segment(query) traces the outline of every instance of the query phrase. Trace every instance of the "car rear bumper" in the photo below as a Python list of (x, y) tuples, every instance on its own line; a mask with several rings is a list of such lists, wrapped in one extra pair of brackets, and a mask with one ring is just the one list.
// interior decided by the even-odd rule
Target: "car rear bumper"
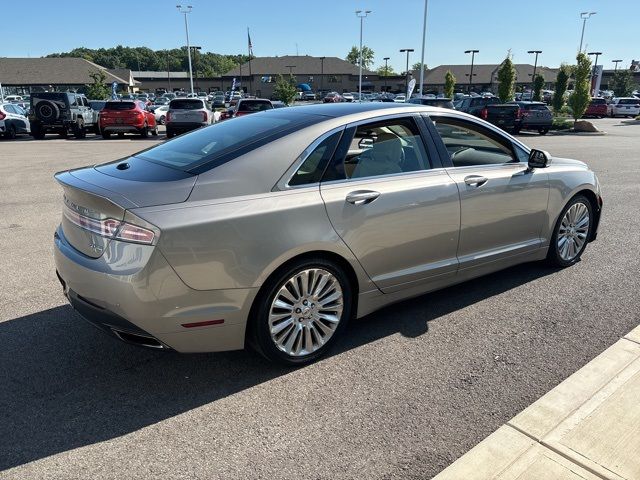
[(242, 349), (244, 345), (246, 323), (257, 289), (195, 290), (187, 287), (177, 275), (156, 247), (128, 243), (112, 240), (102, 256), (96, 259), (85, 256), (70, 245), (60, 227), (55, 234), (54, 256), (57, 274), (63, 287), (64, 293), (73, 307), (86, 319), (103, 330), (127, 342), (155, 348), (170, 348), (179, 352), (209, 352)]
[(208, 123), (202, 122), (166, 122), (166, 128), (171, 130), (175, 132), (187, 132), (210, 125)]
[(101, 127), (101, 132), (108, 133), (139, 133), (143, 126), (127, 125), (108, 125)]

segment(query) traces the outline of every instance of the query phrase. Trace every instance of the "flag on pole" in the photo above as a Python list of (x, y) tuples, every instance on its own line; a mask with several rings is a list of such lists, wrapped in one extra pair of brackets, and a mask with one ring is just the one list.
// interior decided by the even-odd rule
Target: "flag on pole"
[(253, 47), (250, 36), (249, 29), (250, 28), (247, 28), (248, 40), (248, 48), (249, 56), (253, 56)]

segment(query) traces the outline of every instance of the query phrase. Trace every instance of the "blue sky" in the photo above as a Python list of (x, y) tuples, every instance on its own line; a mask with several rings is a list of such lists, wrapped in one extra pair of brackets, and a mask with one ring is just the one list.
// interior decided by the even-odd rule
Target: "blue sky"
[[(634, 59), (640, 59), (640, 42), (637, 25), (640, 3), (636, 0), (534, 0), (530, 1), (498, 0), (429, 0), (425, 62), (428, 66), (469, 63), (469, 56), (462, 53), (468, 49), (478, 49), (476, 63), (500, 63), (510, 48), (516, 63), (534, 63), (527, 50), (543, 50), (538, 63), (549, 67), (573, 61), (579, 44), (582, 21), (579, 17), (580, 11), (598, 11), (587, 23), (584, 42), (589, 51), (603, 51), (598, 63), (612, 68), (611, 59), (623, 59), (625, 67)], [(250, 27), (255, 56), (264, 56), (301, 54), (344, 57), (350, 48), (359, 43), (359, 21), (353, 12), (357, 9), (373, 10), (364, 23), (364, 43), (375, 51), (375, 67), (383, 64), (383, 56), (391, 57), (390, 64), (398, 71), (404, 70), (405, 56), (397, 51), (402, 48), (415, 48), (409, 64), (420, 60), (424, 0), (325, 0), (317, 2), (282, 0), (244, 0), (229, 8), (230, 2), (215, 0), (189, 0), (194, 10), (189, 16), (191, 43), (209, 51), (228, 54), (247, 53), (246, 27)], [(58, 0), (28, 0), (29, 10), (3, 23), (3, 41), (0, 47), (0, 57), (35, 57), (79, 47), (145, 46), (155, 49), (173, 48), (186, 43), (182, 16), (177, 13), (176, 0), (112, 0), (107, 2)]]

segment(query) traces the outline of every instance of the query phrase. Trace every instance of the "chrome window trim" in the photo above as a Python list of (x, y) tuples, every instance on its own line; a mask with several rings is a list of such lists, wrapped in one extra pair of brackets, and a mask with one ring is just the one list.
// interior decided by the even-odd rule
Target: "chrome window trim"
[(433, 176), (439, 175), (447, 173), (445, 167), (438, 167), (436, 168), (407, 172), (403, 172), (365, 177), (361, 177), (354, 179), (341, 179), (321, 182), (322, 187), (329, 186), (339, 186), (343, 184), (355, 185), (369, 183), (373, 181), (387, 181), (402, 180), (406, 178), (410, 178), (426, 176), (426, 175)]
[(290, 167), (285, 172), (272, 189), (272, 191), (283, 191), (311, 187), (317, 187), (320, 182), (317, 182), (300, 185), (289, 185), (289, 183), (301, 166), (307, 159), (312, 152), (325, 140), (336, 133), (345, 130), (346, 126), (342, 125), (343, 126), (336, 127), (324, 133), (310, 144), (294, 161)]

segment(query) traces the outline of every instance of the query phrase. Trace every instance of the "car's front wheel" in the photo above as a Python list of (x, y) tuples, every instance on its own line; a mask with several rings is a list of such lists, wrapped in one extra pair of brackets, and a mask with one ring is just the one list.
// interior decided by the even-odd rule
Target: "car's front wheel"
[(349, 280), (341, 268), (331, 262), (321, 258), (300, 260), (281, 272), (269, 281), (261, 296), (257, 300), (256, 316), (252, 320), (250, 333), (257, 350), (269, 359), (290, 366), (299, 366), (315, 361), (327, 352), (335, 343), (344, 329), (351, 315), (352, 297), (352, 288)]
[(585, 249), (591, 235), (591, 231), (593, 227), (593, 211), (591, 203), (584, 195), (577, 195), (568, 203), (562, 211), (556, 223), (549, 248), (547, 260), (555, 266), (566, 267), (573, 265), (579, 260)]

